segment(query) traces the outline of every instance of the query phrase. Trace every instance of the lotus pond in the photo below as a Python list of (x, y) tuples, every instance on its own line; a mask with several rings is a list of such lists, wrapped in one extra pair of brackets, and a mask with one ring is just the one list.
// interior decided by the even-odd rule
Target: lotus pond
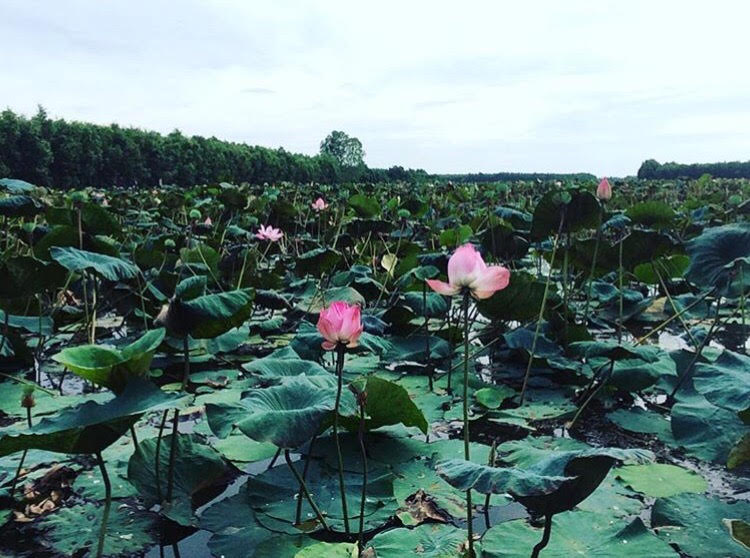
[(741, 557), (750, 555), (750, 367), (746, 299), (750, 285), (750, 182), (742, 180), (622, 181), (591, 183), (390, 184), (329, 186), (315, 184), (164, 186), (157, 189), (59, 192), (4, 178), (0, 182), (0, 509), (0, 556), (211, 556), (231, 558), (570, 557)]

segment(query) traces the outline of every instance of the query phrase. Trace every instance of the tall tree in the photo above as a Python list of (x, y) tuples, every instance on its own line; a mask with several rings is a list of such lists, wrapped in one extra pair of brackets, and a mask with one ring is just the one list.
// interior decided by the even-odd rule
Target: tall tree
[(320, 154), (333, 157), (340, 165), (348, 167), (356, 167), (364, 164), (364, 159), (365, 153), (362, 144), (359, 139), (350, 136), (342, 131), (334, 130), (320, 143)]

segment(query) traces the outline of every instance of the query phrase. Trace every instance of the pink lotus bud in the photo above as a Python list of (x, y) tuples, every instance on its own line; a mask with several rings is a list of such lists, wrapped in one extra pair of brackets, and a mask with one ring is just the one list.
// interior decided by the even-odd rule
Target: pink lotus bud
[(448, 283), (438, 280), (427, 280), (428, 285), (435, 291), (443, 295), (452, 296), (458, 294), (464, 289), (468, 289), (473, 297), (480, 300), (491, 297), (495, 292), (506, 288), (509, 283), (510, 275), (509, 270), (501, 266), (487, 266), (479, 252), (470, 244), (465, 244), (457, 249), (448, 261)]
[(328, 204), (320, 197), (312, 203), (311, 206), (315, 211), (321, 211), (325, 210), (328, 206)]
[(318, 332), (325, 338), (322, 347), (326, 350), (334, 350), (340, 343), (350, 348), (356, 347), (363, 328), (360, 309), (359, 305), (351, 305), (342, 301), (335, 301), (328, 308), (324, 308), (320, 313), (317, 325)]
[(597, 198), (602, 201), (609, 201), (612, 196), (612, 189), (610, 184), (607, 178), (605, 176), (600, 182), (597, 188), (596, 193)]
[(204, 225), (208, 226), (212, 226), (212, 221), (210, 217), (207, 217), (204, 222)]

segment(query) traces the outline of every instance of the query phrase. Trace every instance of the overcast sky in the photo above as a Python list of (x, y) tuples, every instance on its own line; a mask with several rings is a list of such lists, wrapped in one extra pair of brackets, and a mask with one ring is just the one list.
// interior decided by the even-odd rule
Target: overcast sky
[(434, 1), (202, 1), (190, 0), (66, 1), (0, 0), (0, 106), (31, 115), (39, 103), (53, 116), (108, 124), (113, 122), (166, 132), (178, 128), (185, 132), (314, 154), (328, 131), (339, 128), (363, 141), (368, 165), (418, 167), (434, 172), (499, 171), (587, 171), (602, 175), (633, 175), (644, 159), (702, 162), (750, 159), (750, 3), (745, 0), (700, 2), (684, 1)]

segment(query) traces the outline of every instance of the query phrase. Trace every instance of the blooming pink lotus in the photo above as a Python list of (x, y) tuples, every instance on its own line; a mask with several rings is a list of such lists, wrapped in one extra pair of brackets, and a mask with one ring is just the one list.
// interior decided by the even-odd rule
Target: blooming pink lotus
[(448, 264), (448, 283), (438, 280), (427, 280), (428, 285), (435, 291), (441, 294), (451, 296), (458, 294), (464, 289), (468, 289), (473, 297), (480, 300), (491, 297), (495, 292), (506, 288), (509, 283), (510, 275), (509, 270), (501, 266), (487, 266), (479, 252), (470, 244), (466, 244), (459, 247), (450, 258)]
[(335, 301), (328, 308), (324, 308), (320, 313), (317, 325), (318, 332), (325, 338), (322, 347), (326, 350), (334, 350), (340, 343), (350, 348), (356, 347), (360, 336), (363, 331), (360, 308), (358, 305), (351, 305), (343, 301)]
[(610, 184), (607, 178), (605, 176), (600, 182), (597, 188), (596, 193), (597, 198), (602, 201), (607, 201), (611, 199), (612, 195), (612, 189)]
[(321, 211), (325, 210), (328, 206), (328, 204), (323, 200), (324, 199), (320, 197), (312, 203), (311, 206), (315, 211)]
[(279, 229), (273, 227), (269, 225), (267, 226), (261, 225), (258, 231), (255, 235), (256, 238), (260, 240), (267, 240), (271, 242), (276, 242), (280, 240), (283, 236), (283, 232)]

